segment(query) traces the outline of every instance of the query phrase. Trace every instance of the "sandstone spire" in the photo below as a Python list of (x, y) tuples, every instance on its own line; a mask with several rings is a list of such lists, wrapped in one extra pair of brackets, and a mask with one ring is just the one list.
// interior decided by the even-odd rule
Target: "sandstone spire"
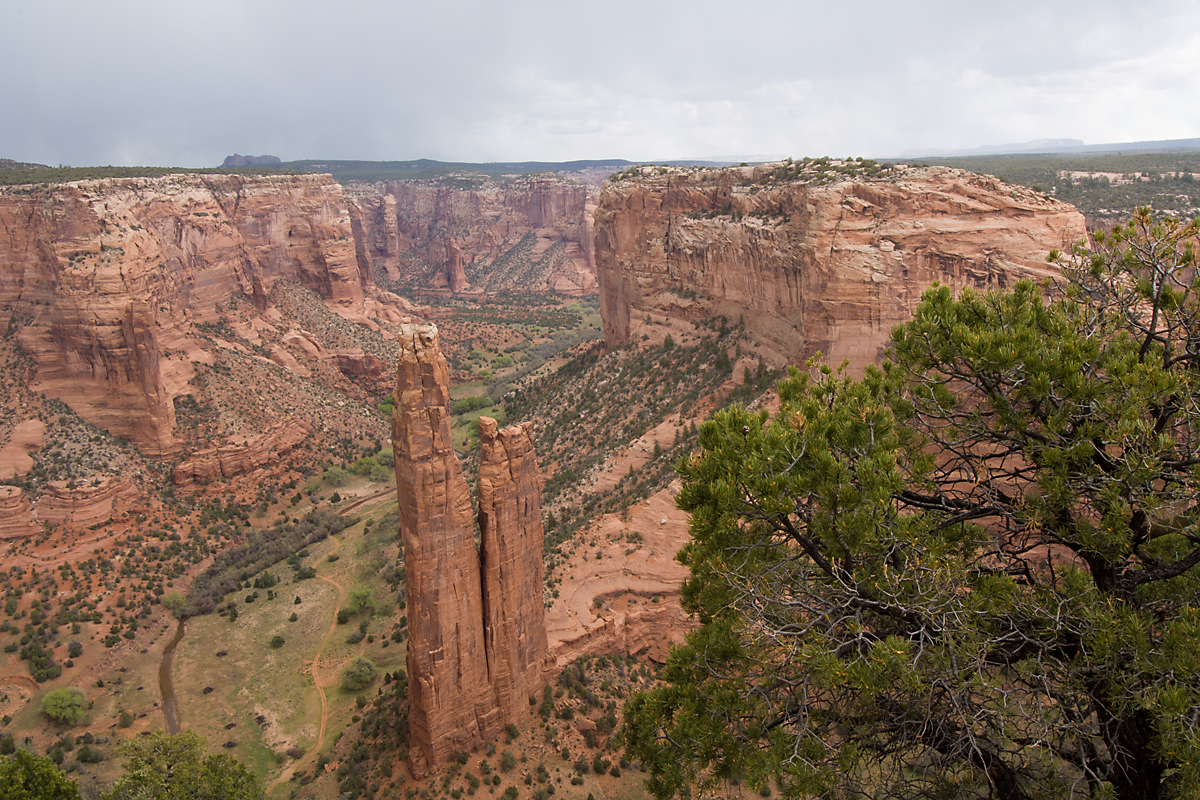
[(410, 771), (422, 778), (456, 751), (467, 750), (498, 735), (505, 724), (518, 720), (527, 697), (541, 687), (543, 658), (547, 648), (542, 595), (542, 530), (539, 504), (540, 484), (528, 425), (497, 431), (496, 420), (481, 418), (482, 445), (479, 500), (482, 553), (475, 549), (470, 497), (450, 438), (448, 368), (440, 350), (435, 325), (406, 323), (401, 328), (392, 436), (395, 453), (401, 537), (404, 544), (407, 582)]
[(409, 323), (402, 326), (392, 427), (401, 533), (405, 554), (409, 635), (407, 654), (410, 750), (409, 765), (415, 776), (426, 774), (456, 750), (465, 750), (498, 732), (500, 722), (488, 678), (483, 639), (483, 601), (470, 498), (452, 442), (449, 421), (448, 371), (435, 326)]
[(548, 649), (542, 598), (543, 572), (543, 533), (539, 501), (541, 484), (533, 450), (530, 423), (498, 430), (493, 418), (481, 417), (479, 421), (481, 440), (478, 501), (484, 598), (485, 649), (496, 701), (505, 720), (516, 719), (529, 696), (540, 690), (542, 679), (542, 659)]

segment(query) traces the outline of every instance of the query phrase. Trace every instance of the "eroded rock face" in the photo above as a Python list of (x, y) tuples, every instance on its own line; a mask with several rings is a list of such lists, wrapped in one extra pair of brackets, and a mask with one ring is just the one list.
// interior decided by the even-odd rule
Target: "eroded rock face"
[(37, 504), (37, 521), (77, 529), (85, 529), (108, 522), (125, 510), (138, 497), (139, 491), (133, 484), (116, 477), (103, 477), (86, 484), (75, 485), (66, 481), (50, 481)]
[(45, 425), (40, 419), (29, 419), (17, 423), (11, 430), (8, 442), (0, 451), (0, 480), (8, 480), (26, 473), (33, 467), (32, 453), (40, 449), (44, 445)]
[(289, 418), (276, 425), (270, 430), (242, 445), (231, 445), (194, 452), (190, 458), (178, 464), (172, 472), (172, 482), (178, 486), (187, 486), (224, 477), (229, 477), (250, 472), (266, 464), (273, 462), (305, 441), (312, 432), (312, 427), (301, 419)]
[(848, 358), (855, 366), (877, 360), (894, 324), (906, 320), (925, 289), (936, 280), (953, 288), (1007, 286), (1024, 277), (1039, 278), (1056, 274), (1044, 263), (1048, 251), (1084, 236), (1084, 218), (1071, 206), (993, 178), (942, 167), (888, 170), (877, 177), (828, 181), (777, 180), (780, 164), (721, 170), (653, 170), (605, 185), (595, 216), (596, 260), (605, 337), (610, 347), (629, 341), (646, 314), (694, 320), (717, 315), (744, 322), (753, 334), (785, 360), (796, 364), (819, 349), (832, 364)]
[(188, 365), (165, 368), (165, 351), (195, 324), (217, 322), (217, 306), (239, 291), (261, 307), (276, 281), (295, 278), (335, 305), (353, 309), (375, 300), (366, 246), (356, 244), (350, 210), (339, 185), (328, 176), (178, 175), (155, 178), (91, 180), (32, 190), (27, 187), (0, 187), (0, 227), (8, 233), (0, 239), (0, 313), (17, 320), (19, 341), (37, 364), (34, 389), (65, 401), (85, 420), (135, 443), (144, 454), (165, 459), (175, 454), (173, 397), (183, 392), (192, 374)]
[(448, 369), (438, 343), (436, 326), (408, 324), (402, 326), (392, 436), (395, 459), (401, 536), (405, 555), (409, 637), (408, 644), (410, 768), (415, 775), (425, 775), (456, 750), (469, 750), (501, 729), (500, 714), (492, 698), (484, 646), (481, 580), (469, 492), (452, 445), (449, 420)]
[[(594, 294), (596, 285), (592, 243), (591, 214), (596, 198), (596, 189), (552, 176), (526, 176), (505, 181), (480, 178), (389, 182), (352, 192), (355, 203), (363, 209), (364, 239), (371, 257), (394, 281), (419, 282), (423, 289), (442, 289), (450, 293), (505, 290), (552, 291), (570, 295)], [(414, 276), (413, 272), (420, 264), (427, 271)]]
[(485, 648), (497, 703), (506, 722), (517, 718), (528, 697), (540, 691), (543, 678), (542, 662), (548, 646), (543, 603), (543, 529), (540, 511), (541, 481), (534, 454), (531, 423), (500, 429), (493, 418), (479, 417), (481, 448), (478, 497), (484, 600)]
[(446, 761), (454, 751), (468, 751), (499, 734), (540, 680), (546, 641), (542, 610), (539, 479), (527, 428), (510, 428), (498, 433), (492, 420), (481, 471), (480, 507), (483, 532), (483, 560), (475, 547), (470, 495), (450, 436), (449, 372), (434, 325), (406, 323), (401, 329), (392, 435), (407, 586), (410, 770), (419, 778)]
[(32, 506), (21, 488), (16, 486), (0, 485), (0, 540), (20, 539), (34, 536), (40, 531), (34, 518)]

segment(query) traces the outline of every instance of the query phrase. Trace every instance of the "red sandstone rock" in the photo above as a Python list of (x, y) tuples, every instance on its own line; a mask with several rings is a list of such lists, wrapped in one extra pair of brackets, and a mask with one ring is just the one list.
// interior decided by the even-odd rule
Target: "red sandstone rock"
[(220, 477), (228, 477), (253, 471), (264, 465), (275, 461), (307, 439), (312, 429), (306, 422), (297, 418), (289, 418), (276, 425), (266, 433), (256, 437), (244, 445), (231, 445), (194, 452), (190, 458), (177, 465), (172, 472), (172, 480), (175, 485), (184, 486), (210, 481)]
[(446, 237), (446, 254), (445, 271), (447, 284), (451, 292), (457, 293), (463, 291), (468, 286), (465, 274), (465, 267), (462, 249), (457, 245), (452, 237)]
[(33, 516), (32, 506), (20, 487), (5, 485), (0, 485), (0, 540), (27, 538), (35, 535), (39, 532), (39, 528)]
[(857, 367), (878, 358), (893, 325), (906, 319), (925, 289), (936, 280), (956, 288), (1010, 285), (1021, 277), (1043, 278), (1056, 273), (1044, 263), (1047, 252), (1084, 235), (1084, 218), (1070, 206), (1021, 187), (1005, 185), (993, 178), (942, 167), (896, 170), (879, 179), (844, 179), (824, 184), (773, 180), (779, 164), (718, 171), (671, 170), (607, 184), (596, 212), (596, 260), (606, 340), (611, 347), (630, 340), (646, 314), (693, 320), (716, 315), (743, 321), (757, 339), (770, 345), (782, 359), (796, 364), (819, 349), (832, 364), (848, 358)]
[(387, 370), (387, 364), (382, 360), (370, 354), (365, 353), (361, 348), (348, 348), (326, 351), (326, 357), (330, 359), (342, 373), (348, 376), (374, 378), (383, 376)]
[(449, 377), (435, 326), (405, 323), (401, 329), (392, 439), (395, 456), (401, 534), (404, 545), (407, 581), (410, 771), (419, 778), (446, 761), (453, 752), (472, 749), (497, 735), (505, 724), (517, 721), (528, 707), (527, 698), (541, 689), (547, 642), (542, 596), (542, 529), (539, 500), (540, 482), (528, 424), (498, 431), (495, 419), (481, 418), (482, 451), (480, 468), (479, 521), (482, 534), (482, 552), (476, 552), (470, 498), (452, 442), (449, 421)]
[(116, 516), (138, 496), (138, 489), (133, 485), (117, 477), (103, 477), (92, 482), (73, 486), (68, 481), (50, 481), (36, 504), (36, 516), (38, 521), (78, 529), (85, 529), (108, 522)]
[(494, 418), (479, 417), (481, 445), (478, 498), (483, 582), (485, 641), (489, 673), (503, 718), (508, 722), (517, 719), (529, 696), (537, 694), (544, 682), (543, 661), (548, 647), (543, 604), (543, 530), (540, 511), (541, 481), (534, 454), (531, 422), (498, 430)]
[(34, 466), (31, 453), (41, 448), (44, 442), (45, 426), (41, 420), (31, 419), (20, 422), (13, 427), (8, 441), (0, 450), (0, 480), (8, 480), (25, 473)]
[(394, 279), (403, 275), (402, 254), (412, 253), (437, 269), (431, 279), (448, 291), (493, 291), (514, 286), (527, 277), (503, 270), (482, 270), (471, 284), (465, 270), (472, 265), (493, 265), (527, 235), (534, 233), (533, 260), (540, 259), (556, 244), (559, 257), (549, 259), (532, 290), (552, 290), (571, 295), (591, 294), (596, 286), (590, 212), (595, 203), (596, 189), (558, 178), (539, 175), (501, 181), (481, 179), (472, 186), (462, 186), (456, 178), (448, 181), (399, 181), (354, 190), (353, 199), (363, 210), (364, 239), (373, 259)]
[(301, 364), (284, 348), (278, 345), (272, 345), (269, 350), (269, 356), (271, 361), (287, 369), (293, 373), (302, 377), (311, 377), (311, 371), (306, 367)]
[(0, 239), (0, 317), (32, 318), (17, 331), (20, 342), (38, 365), (33, 389), (64, 400), (85, 420), (137, 444), (146, 455), (167, 459), (177, 452), (173, 398), (186, 392), (192, 373), (188, 362), (163, 363), (164, 342), (179, 341), (195, 322), (216, 322), (216, 305), (240, 291), (261, 307), (275, 281), (296, 278), (336, 306), (351, 310), (387, 301), (373, 291), (368, 250), (355, 239), (356, 221), (339, 185), (328, 176), (172, 175), (155, 178), (106, 179), (56, 185), (35, 194), (22, 187), (0, 187), (0, 227), (9, 233)]
[(409, 678), (409, 767), (414, 776), (423, 776), (447, 760), (452, 752), (470, 749), (497, 734), (503, 724), (489, 683), (484, 643), (483, 610), (479, 558), (475, 548), (470, 497), (452, 441), (449, 418), (448, 368), (439, 346), (436, 326), (405, 323), (401, 328), (392, 428), (401, 534), (405, 554), (409, 637), (406, 659)]

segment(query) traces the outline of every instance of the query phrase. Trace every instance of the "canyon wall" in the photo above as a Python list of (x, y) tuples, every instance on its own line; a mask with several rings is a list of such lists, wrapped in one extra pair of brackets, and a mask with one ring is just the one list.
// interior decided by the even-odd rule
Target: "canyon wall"
[(184, 393), (193, 374), (189, 360), (168, 357), (185, 349), (184, 338), (195, 324), (218, 322), (218, 306), (240, 292), (262, 310), (273, 285), (282, 278), (296, 280), (352, 314), (377, 297), (366, 247), (355, 240), (354, 210), (330, 176), (312, 175), (260, 177), (178, 174), (165, 177), (91, 180), (65, 184), (0, 188), (0, 314), (37, 365), (32, 388), (68, 403), (84, 419), (136, 444), (145, 455), (166, 459), (176, 454), (174, 398)]
[(409, 631), (407, 666), (409, 681), (409, 770), (419, 778), (446, 762), (454, 751), (468, 751), (497, 736), (506, 724), (516, 721), (528, 695), (541, 683), (546, 640), (542, 594), (542, 533), (539, 502), (540, 483), (528, 428), (514, 427), (497, 432), (494, 419), (480, 424), (484, 435), (480, 497), (481, 551), (476, 551), (470, 496), (450, 434), (449, 374), (434, 325), (408, 323), (401, 327), (392, 429), (401, 535), (404, 550)]
[(374, 264), (391, 280), (405, 287), (439, 290), (452, 293), (486, 293), (500, 291), (553, 291), (569, 295), (593, 294), (596, 287), (592, 240), (592, 212), (596, 197), (596, 189), (549, 175), (534, 175), (495, 180), (472, 174), (430, 180), (385, 182), (346, 190), (362, 211), (363, 239)]
[(718, 170), (645, 167), (622, 174), (604, 186), (595, 216), (595, 255), (606, 341), (611, 348), (635, 338), (645, 317), (696, 320), (717, 315), (740, 321), (781, 361), (798, 363), (819, 350), (833, 364), (848, 358), (855, 366), (878, 360), (894, 325), (906, 319), (926, 288), (936, 280), (956, 288), (1010, 285), (1021, 277), (1042, 278), (1056, 274), (1044, 261), (1049, 251), (1084, 236), (1084, 219), (1073, 207), (1024, 188), (951, 168), (864, 168), (852, 162), (782, 163)]

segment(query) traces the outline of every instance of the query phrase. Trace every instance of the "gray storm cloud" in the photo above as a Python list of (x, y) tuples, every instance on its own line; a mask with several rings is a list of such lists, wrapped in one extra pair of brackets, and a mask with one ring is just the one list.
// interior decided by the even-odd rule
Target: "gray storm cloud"
[(1186, 2), (893, 3), (716, 2), (504, 3), (291, 2), (211, 0), (202, 4), (11, 0), (0, 62), (6, 109), (0, 120), (0, 157), (54, 164), (215, 165), (235, 150), (297, 158), (489, 160), (700, 157), (717, 154), (890, 155), (918, 148), (960, 148), (1049, 137), (1072, 137), (1092, 142), (1195, 137), (1200, 131), (1200, 10)]

